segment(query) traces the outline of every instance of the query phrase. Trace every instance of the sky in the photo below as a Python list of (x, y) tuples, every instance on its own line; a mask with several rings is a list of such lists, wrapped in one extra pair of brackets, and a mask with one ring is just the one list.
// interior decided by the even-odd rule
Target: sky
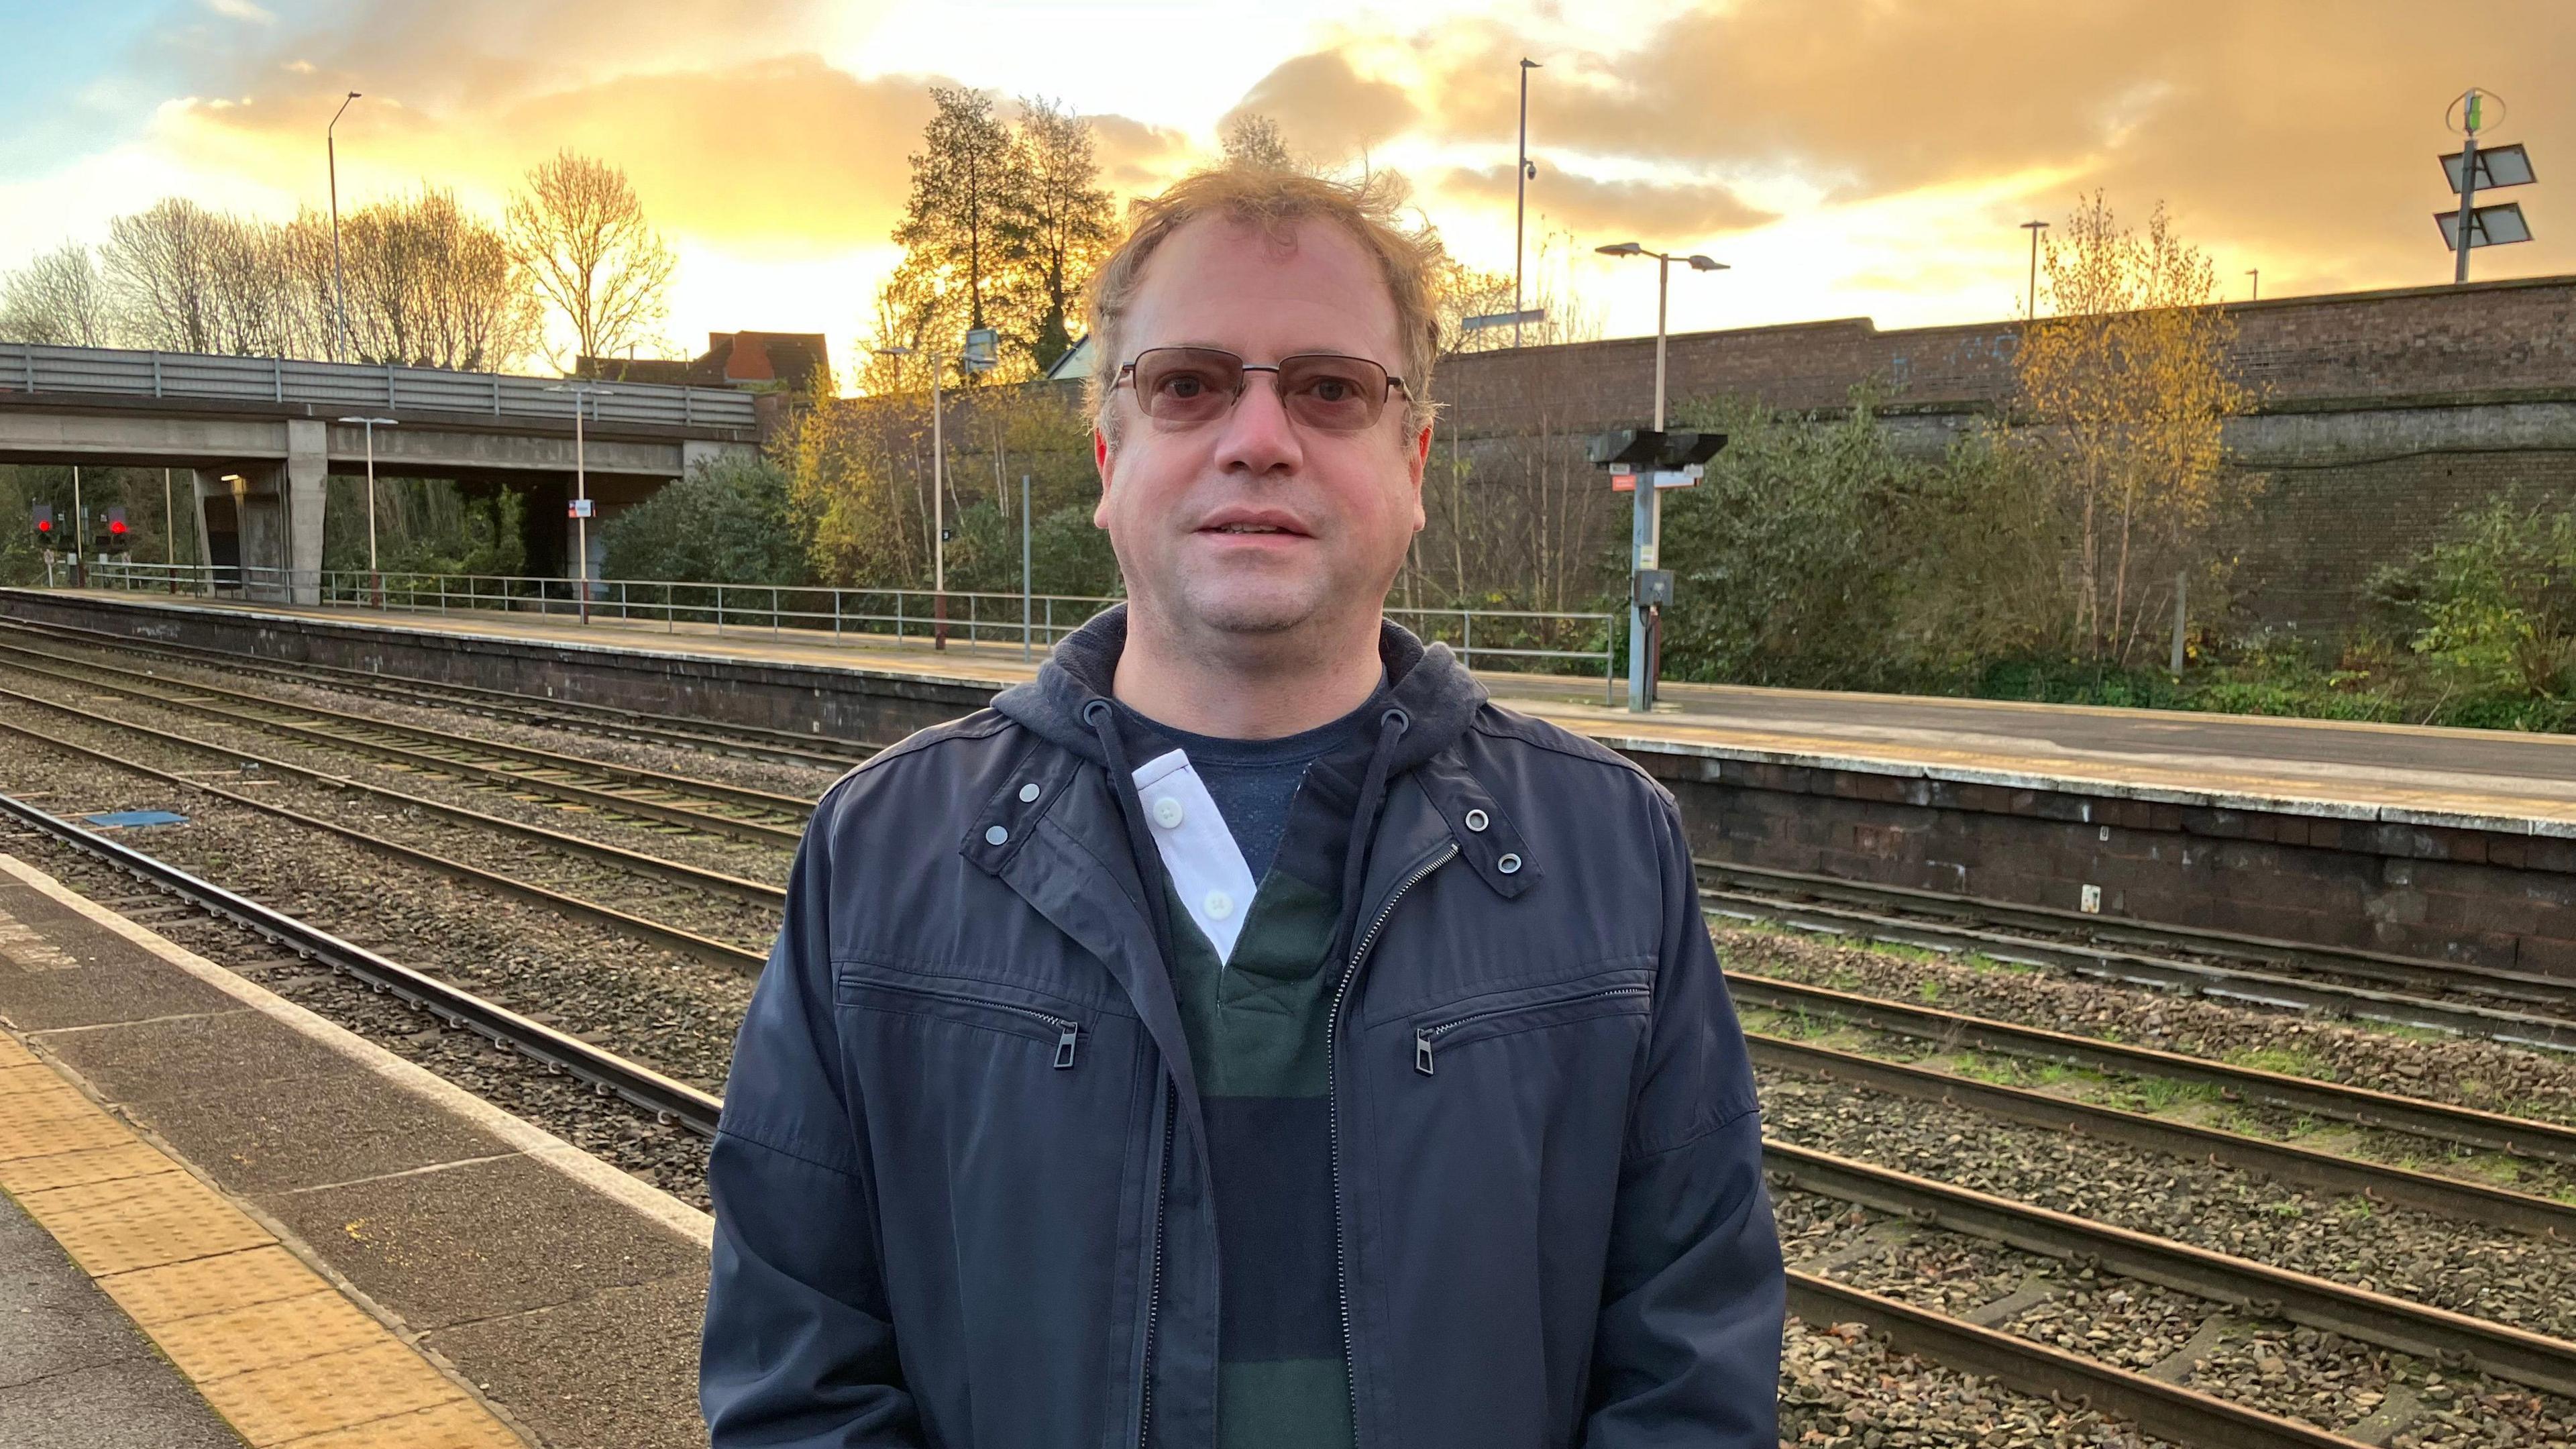
[(2576, 57), (2576, 3), (2500, 0), (2470, 8), (2395, 0), (1460, 0), (1310, 0), (1298, 6), (1192, 0), (727, 0), (0, 0), (0, 268), (11, 267), (168, 194), (276, 219), (328, 203), (324, 131), (346, 91), (363, 92), (336, 127), (342, 208), (432, 183), (495, 215), (528, 166), (567, 146), (622, 166), (681, 259), (666, 340), (693, 355), (713, 330), (824, 331), (844, 363), (867, 325), (934, 83), (1052, 99), (1093, 119), (1109, 185), (1142, 195), (1212, 157), (1222, 122), (1247, 109), (1275, 118), (1293, 147), (1327, 164), (1398, 169), (1457, 257), (1509, 271), (1520, 59), (1529, 58), (1529, 254), (1616, 336), (1653, 330), (1653, 269), (1591, 254), (1615, 240), (1715, 256), (1730, 270), (1674, 278), (1674, 331), (1868, 316), (1886, 328), (2010, 317), (2023, 303), (2029, 218), (2059, 220), (2096, 189), (2125, 220), (2165, 204), (2179, 233), (2211, 256), (2227, 297), (2271, 296), (2447, 282), (2451, 264), (2431, 217), (2453, 199), (2435, 158), (2458, 147), (2445, 108), (2472, 84), (2503, 99), (2484, 140), (2528, 143), (2539, 183), (2494, 198), (2520, 201), (2538, 240), (2473, 256), (2480, 278), (2576, 272), (2576, 152), (2576, 110), (2563, 81)]

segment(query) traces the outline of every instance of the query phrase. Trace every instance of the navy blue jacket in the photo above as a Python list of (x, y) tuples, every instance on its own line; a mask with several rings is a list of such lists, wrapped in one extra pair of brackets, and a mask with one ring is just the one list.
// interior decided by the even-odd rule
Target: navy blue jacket
[[(1114, 611), (1059, 646), (1037, 681), (885, 751), (838, 783), (819, 805), (794, 867), (783, 928), (739, 1036), (710, 1174), (717, 1224), (702, 1364), (702, 1402), (717, 1448), (926, 1445), (1001, 1449), (1210, 1444), (1214, 1436), (1219, 1276), (1199, 1098), (1159, 934), (1160, 867), (1140, 863), (1097, 722), (1125, 625)], [(1636, 767), (1593, 743), (1494, 705), (1448, 652), (1388, 625), (1383, 648), (1394, 697), (1331, 1041), (1334, 1169), (1353, 1415), (1363, 1449), (1771, 1445), (1784, 1289), (1748, 1061), (1705, 927), (1674, 802)]]

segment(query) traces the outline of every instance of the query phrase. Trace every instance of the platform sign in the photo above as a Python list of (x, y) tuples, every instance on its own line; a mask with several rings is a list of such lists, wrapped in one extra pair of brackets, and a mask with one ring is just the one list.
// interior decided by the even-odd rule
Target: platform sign
[(594, 516), (594, 500), (586, 498), (568, 500), (567, 517), (573, 519), (587, 519)]
[[(1660, 490), (1694, 487), (1704, 475), (1704, 468), (1695, 465), (1676, 470), (1654, 470), (1650, 472), (1653, 487)], [(1618, 493), (1634, 493), (1636, 474), (1632, 471), (1614, 471), (1610, 474), (1612, 490)]]

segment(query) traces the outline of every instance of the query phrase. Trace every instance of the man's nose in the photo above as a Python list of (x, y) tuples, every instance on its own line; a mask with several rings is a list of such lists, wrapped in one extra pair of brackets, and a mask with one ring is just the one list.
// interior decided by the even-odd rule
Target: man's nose
[(1277, 471), (1293, 471), (1302, 465), (1302, 440), (1286, 412), (1278, 390), (1276, 373), (1246, 372), (1244, 391), (1224, 420), (1216, 446), (1215, 463), (1228, 472), (1239, 468), (1257, 475)]

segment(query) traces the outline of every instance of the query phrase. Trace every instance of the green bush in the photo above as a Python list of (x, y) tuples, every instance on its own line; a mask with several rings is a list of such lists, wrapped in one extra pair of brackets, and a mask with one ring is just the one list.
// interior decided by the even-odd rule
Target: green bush
[(707, 583), (796, 585), (811, 582), (807, 532), (790, 506), (787, 472), (767, 460), (729, 457), (696, 465), (687, 476), (605, 523), (603, 578)]
[(2414, 558), (2378, 571), (2369, 590), (2409, 631), (2413, 652), (2437, 666), (2451, 692), (2490, 702), (2480, 710), (2515, 715), (2515, 703), (2566, 697), (2576, 668), (2576, 505), (2526, 501), (2514, 491), (2452, 515), (2433, 544)]

